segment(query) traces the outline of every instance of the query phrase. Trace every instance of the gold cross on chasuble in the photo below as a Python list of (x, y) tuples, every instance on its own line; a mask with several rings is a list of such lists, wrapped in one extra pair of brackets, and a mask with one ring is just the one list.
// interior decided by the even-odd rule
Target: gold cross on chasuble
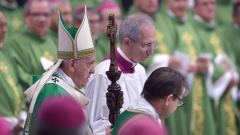
[(157, 42), (160, 44), (159, 47), (159, 51), (162, 53), (169, 54), (170, 53), (168, 48), (166, 44), (165, 44), (163, 40), (164, 38), (164, 37), (163, 33), (162, 33), (157, 30), (156, 33)]
[(214, 34), (212, 34), (209, 42), (211, 42), (209, 43), (213, 46), (213, 50), (214, 50), (216, 55), (221, 54), (223, 54), (223, 51), (220, 45), (221, 43), (221, 42), (218, 37)]

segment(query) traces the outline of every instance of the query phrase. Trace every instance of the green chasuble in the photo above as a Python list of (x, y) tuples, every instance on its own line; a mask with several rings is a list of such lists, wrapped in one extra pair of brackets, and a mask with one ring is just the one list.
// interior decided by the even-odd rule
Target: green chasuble
[(36, 74), (42, 74), (44, 71), (43, 67), (40, 61), (40, 59), (46, 59), (54, 62), (56, 60), (57, 48), (53, 41), (47, 36), (43, 38), (37, 36), (27, 29), (23, 29), (20, 33), (13, 36), (8, 40), (7, 40), (5, 45), (3, 46), (3, 50), (5, 54), (9, 57), (15, 68), (15, 72), (17, 76), (19, 82), (21, 86), (24, 91), (29, 87), (31, 86), (32, 82), (32, 76)]
[(0, 87), (1, 85), (0, 92), (0, 114), (5, 117), (13, 117), (18, 118), (19, 112), (21, 109), (25, 109), (25, 104), (22, 91), (21, 90), (18, 83), (17, 84), (17, 79), (13, 69), (13, 66), (0, 49)]
[[(223, 54), (228, 51), (228, 56), (233, 59), (232, 61), (234, 62), (233, 55), (232, 57), (231, 51), (228, 44), (227, 44), (226, 40), (221, 32), (217, 26), (210, 26), (205, 24), (205, 23), (198, 21), (195, 18), (193, 21), (193, 25), (195, 26), (197, 33), (201, 41), (200, 41), (203, 46), (203, 52), (212, 53), (214, 57), (215, 56), (219, 54)], [(220, 101), (213, 101), (214, 103), (214, 110), (215, 126), (211, 127), (214, 129), (216, 126), (216, 128), (215, 132), (219, 135), (232, 135), (236, 134), (236, 129), (234, 113), (234, 107), (228, 91), (224, 93), (220, 99)], [(224, 71), (216, 66), (215, 64), (214, 69), (213, 82), (223, 75)], [(212, 133), (206, 132), (204, 134), (210, 134)], [(207, 119), (211, 119), (210, 117)]]
[[(97, 64), (101, 62), (106, 56), (110, 54), (110, 44), (109, 39), (106, 34), (107, 33), (101, 32), (99, 32), (98, 35), (98, 39), (96, 41), (96, 46), (95, 44), (96, 52), (96, 59), (95, 64)], [(116, 46), (119, 46), (119, 42), (118, 37), (117, 35), (116, 42)]]
[[(240, 27), (235, 24), (231, 24), (227, 26), (226, 26), (223, 31), (225, 36), (226, 36), (226, 40), (227, 38), (230, 45), (230, 47), (232, 51), (233, 52), (236, 59), (236, 64), (238, 71), (239, 74), (240, 72), (240, 61), (239, 57), (240, 51)], [(238, 113), (240, 112), (240, 100), (237, 101)], [(235, 121), (238, 123), (237, 127), (240, 127), (240, 117)], [(240, 135), (240, 128), (238, 128), (238, 134)], [(239, 86), (238, 87), (239, 89)]]
[(56, 46), (58, 46), (58, 32), (52, 29), (51, 28), (48, 32), (48, 36), (50, 36), (50, 37), (53, 41)]
[(112, 131), (112, 135), (118, 135), (120, 132), (122, 127), (126, 126), (124, 125), (126, 124), (130, 121), (136, 119), (138, 116), (147, 115), (142, 111), (130, 109), (128, 109), (126, 110), (122, 113), (119, 116), (116, 123), (115, 124)]
[(25, 24), (24, 25), (23, 13), (23, 9), (22, 7), (18, 7), (15, 9), (11, 9), (4, 6), (0, 3), (0, 9), (4, 14), (6, 18), (7, 24), (7, 32), (5, 41), (13, 35), (16, 34), (17, 31), (19, 31), (19, 29), (23, 28)]
[[(195, 32), (193, 28), (188, 19), (187, 17), (186, 20), (181, 20), (174, 18), (171, 19), (174, 20), (177, 31), (176, 49), (173, 51), (176, 51), (189, 56), (189, 62), (194, 61), (197, 59), (198, 55), (198, 51), (200, 51), (201, 47), (201, 45)], [(174, 125), (175, 129), (176, 130), (172, 129), (169, 131), (172, 132), (176, 135), (179, 134), (190, 134), (189, 131), (190, 127), (191, 115), (191, 110), (193, 109), (190, 109), (194, 104), (191, 103), (195, 102), (188, 99), (193, 96), (192, 91), (196, 91), (195, 87), (197, 87), (194, 82), (197, 78), (198, 76), (194, 77), (196, 78), (192, 78), (193, 80), (193, 84), (189, 84), (191, 85), (190, 87), (191, 91), (187, 96), (182, 99), (185, 100), (185, 105), (182, 107), (178, 108), (178, 109), (177, 113), (174, 113), (175, 117), (174, 120), (170, 117), (166, 122), (172, 125)], [(205, 92), (205, 94), (197, 101), (202, 100), (204, 100), (204, 97), (208, 97)], [(202, 115), (208, 115), (204, 111)], [(200, 88), (202, 87), (198, 87), (200, 91), (204, 90)]]
[[(43, 88), (41, 90), (38, 96), (37, 97), (34, 107), (32, 115), (30, 122), (31, 122), (30, 125), (30, 135), (32, 131), (32, 127), (34, 124), (34, 122), (36, 119), (37, 114), (36, 113), (38, 109), (41, 105), (45, 99), (51, 96), (58, 95), (69, 95), (66, 90), (65, 90), (61, 87), (58, 85), (54, 83), (49, 83), (45, 84)], [(25, 124), (24, 131), (25, 131), (27, 124), (26, 126), (27, 122), (27, 120)], [(59, 77), (56, 77), (56, 81), (57, 79)], [(35, 81), (37, 81), (36, 79)], [(28, 121), (28, 118), (27, 119)]]
[(232, 10), (234, 2), (234, 0), (216, 0), (217, 5), (216, 6), (216, 15), (215, 20), (217, 24), (221, 26), (226, 25), (228, 25), (232, 23)]

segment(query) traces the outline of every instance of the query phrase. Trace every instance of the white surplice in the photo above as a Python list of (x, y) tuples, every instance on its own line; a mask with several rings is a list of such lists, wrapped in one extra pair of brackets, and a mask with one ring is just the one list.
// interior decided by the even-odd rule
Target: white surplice
[[(107, 89), (108, 87), (111, 83), (107, 77), (106, 72), (107, 71), (109, 70), (110, 60), (105, 60), (100, 63), (96, 66), (95, 72), (90, 78), (86, 88), (86, 95), (90, 98), (90, 102), (86, 107), (87, 112), (89, 117), (89, 121), (94, 133), (105, 131), (105, 130), (110, 124), (109, 119), (108, 121), (109, 110), (106, 103), (106, 97)], [(128, 59), (126, 55), (122, 52), (120, 48), (116, 49), (123, 59), (134, 66), (135, 72), (133, 73), (122, 73), (120, 78), (117, 82), (121, 87), (122, 92), (123, 90), (124, 96), (123, 94), (124, 102), (121, 110), (121, 113), (128, 108), (131, 103), (135, 100), (141, 97), (141, 93), (143, 88), (143, 86), (146, 80), (146, 73), (144, 67), (139, 64), (135, 64)], [(120, 67), (119, 70), (121, 71)]]

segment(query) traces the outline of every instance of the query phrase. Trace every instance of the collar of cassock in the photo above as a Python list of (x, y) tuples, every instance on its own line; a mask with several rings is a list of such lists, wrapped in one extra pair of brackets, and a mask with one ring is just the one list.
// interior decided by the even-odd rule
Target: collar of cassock
[[(135, 68), (134, 67), (138, 64), (132, 61), (124, 54), (120, 48), (121, 47), (118, 47), (116, 53), (116, 58), (117, 64), (121, 71), (126, 74), (133, 73), (135, 72)], [(110, 59), (110, 55), (109, 55), (105, 58), (103, 59), (105, 60)]]
[(204, 21), (201, 17), (196, 14), (195, 13), (194, 18), (195, 20), (204, 24), (210, 28), (214, 28), (215, 26), (215, 22), (216, 21), (212, 20), (209, 22)]
[(170, 9), (166, 9), (168, 10), (166, 11), (168, 15), (172, 18), (176, 19), (181, 22), (185, 22), (187, 19), (187, 15), (185, 13), (185, 16), (181, 18), (177, 17)]

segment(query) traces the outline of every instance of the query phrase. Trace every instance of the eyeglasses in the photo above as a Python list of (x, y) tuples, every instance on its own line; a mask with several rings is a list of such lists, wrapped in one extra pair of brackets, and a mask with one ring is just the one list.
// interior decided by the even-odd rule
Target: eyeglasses
[(176, 106), (180, 107), (184, 105), (184, 101), (177, 96), (176, 95), (172, 95), (178, 99), (178, 105)]
[(44, 16), (46, 18), (50, 17), (50, 13), (30, 13), (28, 14), (35, 18), (37, 18), (41, 16)]
[(141, 47), (146, 50), (153, 49), (157, 49), (159, 47), (159, 43), (157, 42), (153, 42), (155, 43), (142, 44)]

